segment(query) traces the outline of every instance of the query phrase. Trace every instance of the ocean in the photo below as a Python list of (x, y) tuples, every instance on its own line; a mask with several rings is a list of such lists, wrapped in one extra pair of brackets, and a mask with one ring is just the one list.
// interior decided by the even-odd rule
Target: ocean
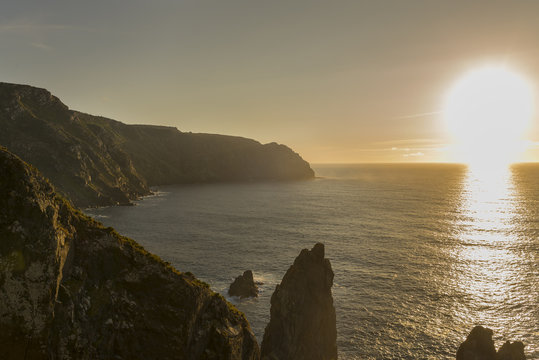
[[(137, 206), (85, 209), (88, 215), (130, 237), (180, 270), (192, 272), (243, 311), (260, 341), (269, 318), (269, 303), (272, 292), (301, 250), (322, 241), (335, 273), (333, 293), (337, 316), (338, 350), (340, 359), (454, 359), (458, 347), (475, 324), (492, 328), (497, 348), (506, 340), (524, 341), (527, 359), (539, 359), (539, 164), (521, 164), (490, 171), (453, 164), (363, 164), (359, 165), (313, 165), (317, 176), (315, 180), (297, 182), (187, 185), (158, 187), (154, 195), (137, 202)], [(260, 297), (240, 300), (226, 295), (229, 284), (246, 269), (252, 270), (256, 281), (262, 281)]]

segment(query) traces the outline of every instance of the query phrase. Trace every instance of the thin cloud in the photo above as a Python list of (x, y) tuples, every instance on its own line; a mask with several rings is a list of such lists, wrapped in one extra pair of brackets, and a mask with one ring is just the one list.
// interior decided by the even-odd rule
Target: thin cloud
[(372, 143), (375, 145), (392, 145), (396, 146), (396, 147), (405, 145), (424, 144), (438, 144), (440, 143), (440, 139), (427, 138), (418, 138), (414, 139), (408, 139), (388, 140), (376, 142)]
[(48, 51), (52, 50), (52, 47), (43, 43), (31, 42), (30, 45), (35, 48)]
[(425, 154), (421, 152), (415, 152), (417, 153), (413, 153), (403, 154), (404, 157), (417, 157), (424, 156)]
[(18, 33), (29, 34), (40, 33), (50, 31), (64, 31), (68, 30), (72, 31), (76, 30), (81, 31), (93, 32), (97, 29), (77, 26), (66, 24), (42, 23), (38, 21), (34, 21), (26, 19), (17, 19), (9, 22), (0, 23), (0, 33), (12, 33), (16, 34)]
[(0, 32), (32, 32), (48, 30), (66, 30), (74, 28), (68, 25), (50, 24), (39, 24), (21, 23), (19, 24), (0, 24)]
[(435, 111), (420, 113), (405, 115), (394, 117), (391, 119), (408, 119), (426, 117), (440, 114), (444, 111), (438, 110)]
[(447, 149), (447, 145), (439, 144), (438, 146), (426, 147), (403, 148), (401, 148), (396, 147), (380, 149), (380, 150), (389, 151), (399, 151), (403, 152), (418, 151), (444, 151)]
[(411, 156), (424, 156), (425, 153), (438, 152), (438, 153), (447, 151), (447, 144), (440, 141), (440, 139), (432, 139), (427, 138), (423, 139), (406, 139), (387, 141), (377, 142), (372, 145), (387, 145), (380, 151), (397, 152), (406, 153), (402, 155), (406, 157)]

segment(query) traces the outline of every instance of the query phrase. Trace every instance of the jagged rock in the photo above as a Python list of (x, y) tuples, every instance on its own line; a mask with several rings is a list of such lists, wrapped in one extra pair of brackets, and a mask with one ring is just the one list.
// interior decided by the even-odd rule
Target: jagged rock
[(258, 288), (254, 281), (253, 274), (251, 270), (247, 270), (242, 275), (238, 276), (230, 286), (228, 292), (230, 296), (239, 296), (240, 298), (253, 297), (258, 297)]
[(524, 349), (524, 345), (522, 342), (518, 341), (511, 343), (510, 341), (506, 341), (499, 349), (496, 355), (496, 360), (525, 360)]
[(35, 169), (0, 147), (0, 351), (2, 360), (22, 359), (259, 359), (259, 348), (246, 318), (219, 295), (211, 291), (208, 286), (187, 273), (181, 273), (145, 250), (134, 241), (118, 234), (111, 228), (106, 228), (71, 207)]
[(324, 244), (318, 243), (310, 250), (304, 249), (295, 260), (293, 265), (289, 268), (280, 285), (277, 285), (271, 299), (270, 321), (265, 330), (261, 349), (262, 359), (277, 359), (314, 360), (337, 359), (336, 332), (336, 318), (331, 291), (334, 275), (329, 260), (324, 258)]
[(456, 359), (459, 360), (523, 360), (525, 359), (523, 343), (518, 341), (513, 343), (508, 341), (496, 352), (494, 341), (492, 340), (493, 332), (491, 329), (480, 326), (475, 326), (462, 344), (458, 348)]
[(207, 134), (196, 134), (180, 132), (175, 127), (141, 125), (127, 125), (117, 121), (71, 110), (47, 90), (24, 85), (0, 83), (0, 144), (36, 167), (53, 183), (58, 190), (80, 207), (124, 204), (150, 193), (149, 186), (173, 184), (227, 181), (293, 180), (314, 178), (314, 173), (307, 162), (286, 146), (273, 143), (263, 145), (254, 140), (238, 137)]
[(496, 352), (492, 337), (493, 333), (491, 329), (485, 328), (481, 326), (475, 326), (462, 344), (458, 347), (456, 359), (459, 360), (495, 360)]

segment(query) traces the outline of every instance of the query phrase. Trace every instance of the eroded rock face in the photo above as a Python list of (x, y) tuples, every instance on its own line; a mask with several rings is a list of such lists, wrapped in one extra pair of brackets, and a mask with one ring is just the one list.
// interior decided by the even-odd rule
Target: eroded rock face
[(246, 270), (242, 275), (238, 276), (230, 286), (228, 292), (230, 296), (237, 296), (241, 298), (254, 297), (258, 297), (258, 288), (254, 281), (253, 274), (251, 270)]
[(143, 195), (149, 195), (150, 191), (144, 179), (134, 168), (132, 160), (120, 145), (121, 140), (118, 135), (111, 131), (99, 117), (94, 117), (93, 121), (83, 119), (83, 115), (71, 110), (47, 90), (23, 85), (0, 83), (0, 144), (38, 168), (54, 185), (60, 191), (78, 206), (95, 206), (125, 204)]
[(259, 359), (259, 349), (249, 325), (243, 315), (206, 285), (190, 275), (181, 273), (148, 252), (132, 240), (119, 235), (111, 228), (106, 228), (71, 207), (69, 203), (58, 196), (51, 185), (32, 168), (4, 149), (0, 148), (0, 251), (0, 348), (3, 359)]
[(277, 359), (282, 360), (289, 359), (302, 360), (337, 359), (336, 334), (336, 318), (331, 291), (334, 276), (329, 260), (324, 258), (324, 245), (319, 243), (311, 250), (303, 249), (283, 278), (281, 284), (276, 287), (271, 299), (270, 321), (265, 330), (261, 351), (263, 359)]
[(480, 326), (475, 326), (465, 340), (459, 347), (456, 358), (458, 360), (525, 360), (524, 349), (524, 344), (519, 341), (512, 343), (509, 341), (503, 344), (497, 353), (495, 347), (493, 339), (492, 341), (493, 332), (491, 329)]

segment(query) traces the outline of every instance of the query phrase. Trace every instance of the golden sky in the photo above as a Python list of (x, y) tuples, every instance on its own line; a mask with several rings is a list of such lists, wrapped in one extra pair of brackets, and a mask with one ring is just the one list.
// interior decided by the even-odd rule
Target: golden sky
[[(218, 0), (162, 1), (17, 1), (3, 1), (0, 16), (0, 81), (29, 84), (49, 89), (73, 109), (113, 118), (128, 123), (173, 125), (184, 131), (218, 133), (250, 137), (265, 143), (273, 141), (289, 145), (312, 163), (349, 162), (452, 161), (446, 150), (449, 139), (441, 117), (444, 98), (452, 84), (468, 70), (493, 63), (505, 63), (536, 86), (539, 82), (539, 1), (289, 1)], [(535, 111), (532, 128), (526, 133), (531, 147), (522, 160), (539, 161), (539, 117)]]

